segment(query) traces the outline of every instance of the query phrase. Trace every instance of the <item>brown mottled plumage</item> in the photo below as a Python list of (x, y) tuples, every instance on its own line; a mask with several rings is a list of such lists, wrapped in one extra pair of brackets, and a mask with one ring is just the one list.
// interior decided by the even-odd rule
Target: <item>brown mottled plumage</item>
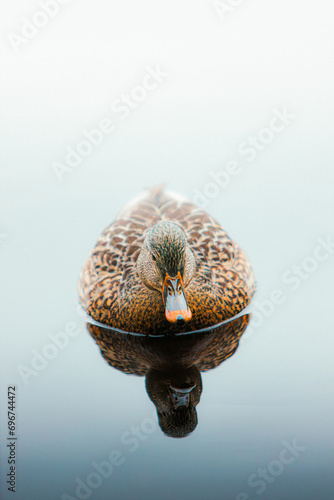
[[(245, 254), (231, 239), (215, 220), (203, 210), (176, 194), (166, 192), (159, 186), (145, 193), (126, 206), (117, 218), (102, 234), (85, 264), (81, 274), (78, 287), (81, 304), (92, 318), (102, 323), (130, 332), (149, 334), (186, 332), (214, 325), (237, 314), (247, 306), (254, 292), (254, 278), (251, 266)], [(182, 326), (167, 321), (161, 291), (158, 287), (156, 276), (165, 265), (165, 272), (180, 272), (183, 280), (186, 299), (192, 315), (191, 320)], [(151, 258), (146, 250), (148, 240), (156, 255)]]

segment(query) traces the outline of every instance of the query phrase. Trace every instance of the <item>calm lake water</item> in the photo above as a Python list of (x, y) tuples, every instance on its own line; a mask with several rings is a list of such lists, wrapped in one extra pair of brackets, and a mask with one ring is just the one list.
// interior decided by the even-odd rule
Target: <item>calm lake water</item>
[[(271, 2), (195, 2), (191, 0), (163, 2), (26, 2), (21, 0), (3, 5), (3, 77), (0, 82), (2, 100), (0, 214), (1, 334), (1, 500), (20, 500), (334, 500), (333, 368), (334, 196), (333, 143), (333, 2), (325, 0), (320, 8), (311, 0)], [(202, 204), (247, 254), (255, 270), (257, 290), (246, 316), (212, 331), (173, 339), (129, 337), (87, 325), (78, 302), (76, 286), (81, 269), (97, 238), (132, 196), (165, 180), (168, 188)], [(42, 26), (15, 53), (7, 33), (21, 33), (23, 18), (34, 19)], [(15, 435), (9, 435), (7, 388), (15, 386)], [(8, 478), (11, 456), (15, 458), (15, 493), (8, 490)], [(60, 7), (52, 19), (38, 13), (43, 3)], [(233, 5), (225, 20), (220, 19), (214, 4)], [(73, 162), (59, 177), (59, 167), (70, 154)], [(119, 111), (120, 101), (125, 93), (133, 100)], [(79, 148), (82, 154), (74, 159), (73, 148)]]
[[(288, 221), (287, 212), (296, 209), (294, 203), (282, 209), (287, 221), (285, 228), (280, 213), (266, 222), (269, 210), (275, 210), (267, 200), (267, 213), (258, 210), (259, 222), (248, 218), (237, 218), (247, 251), (254, 265), (258, 289), (250, 308), (251, 313), (211, 332), (165, 339), (128, 336), (87, 325), (76, 297), (76, 279), (95, 237), (98, 209), (89, 224), (90, 244), (83, 226), (77, 233), (74, 228), (80, 217), (78, 207), (85, 203), (80, 196), (71, 200), (71, 208), (61, 207), (59, 200), (45, 203), (42, 211), (17, 214), (16, 224), (24, 241), (28, 266), (22, 261), (16, 241), (6, 241), (2, 252), (18, 263), (14, 271), (7, 268), (3, 271), (12, 293), (3, 325), (7, 333), (6, 343), (8, 356), (4, 361), (7, 384), (16, 386), (17, 414), (17, 497), (21, 500), (87, 498), (106, 500), (111, 499), (191, 498), (196, 499), (314, 499), (331, 500), (333, 491), (332, 354), (333, 341), (329, 298), (332, 294), (333, 249), (324, 225), (298, 246), (301, 222), (306, 228), (310, 219), (301, 210), (295, 214), (299, 227)], [(323, 225), (327, 203), (318, 204), (317, 222)], [(19, 309), (14, 299), (16, 286), (20, 286), (23, 300)], [(6, 451), (2, 449), (3, 470), (8, 468)], [(213, 207), (217, 218), (223, 220), (223, 213)], [(12, 498), (2, 487), (2, 498)], [(281, 236), (287, 244), (282, 249)]]

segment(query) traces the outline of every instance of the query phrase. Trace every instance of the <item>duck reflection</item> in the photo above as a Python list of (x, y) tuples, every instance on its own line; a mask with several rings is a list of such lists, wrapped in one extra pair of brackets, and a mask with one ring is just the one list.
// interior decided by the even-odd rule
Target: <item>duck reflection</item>
[(125, 373), (146, 377), (146, 389), (149, 397), (156, 407), (160, 426), (165, 435), (173, 437), (184, 437), (190, 434), (197, 426), (197, 416), (196, 407), (199, 402), (202, 391), (202, 384), (201, 373), (216, 367), (235, 353), (238, 347), (239, 341), (247, 326), (250, 318), (248, 313), (227, 323), (215, 326), (205, 331), (182, 335), (154, 337), (134, 335), (87, 323), (88, 331), (98, 345), (102, 355), (109, 365)]

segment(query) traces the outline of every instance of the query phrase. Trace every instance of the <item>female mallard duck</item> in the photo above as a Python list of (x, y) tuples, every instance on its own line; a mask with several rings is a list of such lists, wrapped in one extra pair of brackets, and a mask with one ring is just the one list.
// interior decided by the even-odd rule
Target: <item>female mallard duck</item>
[(160, 186), (145, 193), (128, 204), (113, 223), (103, 232), (83, 268), (78, 285), (80, 301), (83, 307), (94, 320), (125, 331), (149, 334), (174, 333), (196, 330), (214, 325), (236, 315), (248, 305), (255, 289), (253, 271), (245, 253), (235, 244), (217, 222), (203, 210), (175, 193), (165, 192)]

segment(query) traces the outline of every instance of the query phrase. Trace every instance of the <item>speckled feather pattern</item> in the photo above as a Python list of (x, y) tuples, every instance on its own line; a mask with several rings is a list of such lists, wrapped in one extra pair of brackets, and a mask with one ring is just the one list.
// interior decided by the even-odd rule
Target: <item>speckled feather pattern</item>
[[(252, 268), (244, 252), (230, 238), (221, 226), (207, 213), (193, 204), (161, 189), (153, 189), (119, 216), (100, 236), (96, 245), (85, 264), (80, 277), (78, 287), (80, 302), (89, 315), (98, 321), (123, 330), (150, 334), (173, 333), (181, 331), (189, 331), (213, 325), (237, 314), (247, 306), (254, 292), (255, 286)], [(165, 319), (164, 307), (161, 294), (146, 287), (139, 278), (136, 263), (146, 235), (149, 228), (159, 221), (170, 221), (179, 225), (184, 231), (188, 244), (196, 258), (196, 270), (193, 278), (185, 289), (186, 296), (192, 313), (192, 321), (181, 327), (170, 323)]]

